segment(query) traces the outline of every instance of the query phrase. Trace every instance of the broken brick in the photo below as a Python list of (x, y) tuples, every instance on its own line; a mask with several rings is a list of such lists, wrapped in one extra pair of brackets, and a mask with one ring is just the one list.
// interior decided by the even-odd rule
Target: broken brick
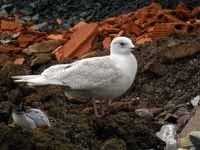
[(61, 34), (56, 35), (52, 34), (51, 34), (47, 36), (47, 39), (52, 40), (62, 40), (63, 39), (63, 35)]
[[(64, 45), (63, 50), (64, 57), (71, 57), (75, 56), (72, 54), (76, 53), (77, 49), (80, 49), (81, 45), (82, 45), (91, 38), (96, 36), (98, 32), (97, 27), (99, 26), (95, 23), (90, 23), (92, 24), (87, 24), (83, 26), (77, 30), (73, 33), (70, 40)], [(86, 45), (89, 47), (86, 48), (85, 46), (85, 49), (89, 49), (90, 45)]]
[(10, 45), (0, 45), (0, 52), (5, 53), (11, 52), (18, 53), (20, 50), (20, 48), (18, 48), (13, 45), (9, 44)]
[(17, 21), (11, 21), (1, 20), (1, 29), (4, 30), (14, 30), (21, 27), (21, 23), (20, 25)]
[(30, 43), (34, 42), (35, 38), (36, 38), (38, 37), (30, 34), (22, 34), (24, 35), (20, 35), (18, 39), (17, 38), (20, 47), (23, 48), (27, 47)]
[(64, 60), (63, 50), (63, 46), (60, 46), (56, 48), (53, 52), (53, 54), (55, 54), (57, 62), (60, 63), (62, 63)]
[(128, 23), (121, 26), (121, 29), (125, 31), (126, 34), (131, 33), (133, 33), (137, 35), (137, 36), (141, 34), (141, 30), (139, 26), (137, 26), (133, 21), (132, 23)]
[(24, 63), (25, 59), (26, 58), (20, 57), (22, 58), (16, 58), (14, 62), (14, 64), (17, 64), (22, 65)]
[(110, 47), (111, 39), (110, 37), (106, 37), (103, 41), (103, 47), (104, 49), (108, 49)]
[(189, 19), (191, 17), (191, 13), (189, 9), (186, 7), (184, 3), (180, 3), (175, 10), (176, 14), (176, 17), (180, 19), (185, 21)]
[(149, 37), (141, 36), (143, 37), (140, 37), (136, 38), (136, 44), (140, 45), (143, 44), (147, 43), (151, 43), (153, 40)]

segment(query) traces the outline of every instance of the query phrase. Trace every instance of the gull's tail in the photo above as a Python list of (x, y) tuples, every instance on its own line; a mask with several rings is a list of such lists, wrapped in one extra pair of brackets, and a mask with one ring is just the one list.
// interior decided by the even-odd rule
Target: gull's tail
[(25, 75), (21, 76), (12, 76), (12, 77), (14, 80), (14, 82), (24, 82), (28, 84), (30, 86), (38, 86), (43, 85), (54, 84), (56, 83), (52, 83), (48, 81), (50, 80), (45, 79), (45, 77), (41, 75)]

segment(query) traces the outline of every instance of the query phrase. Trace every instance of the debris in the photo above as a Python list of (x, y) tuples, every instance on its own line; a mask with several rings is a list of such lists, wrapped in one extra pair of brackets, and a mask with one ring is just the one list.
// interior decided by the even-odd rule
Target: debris
[(200, 107), (198, 107), (195, 113), (185, 126), (181, 132), (180, 135), (180, 137), (183, 137), (188, 136), (186, 135), (193, 131), (197, 131), (200, 130), (200, 117), (199, 119), (200, 113)]
[(112, 39), (110, 37), (106, 37), (103, 41), (103, 48), (105, 49), (109, 49), (110, 45)]
[(136, 109), (135, 112), (138, 116), (143, 117), (152, 118), (153, 116), (153, 115), (150, 111), (149, 109), (143, 108), (139, 108), (141, 109)]
[(92, 47), (92, 45), (91, 45), (98, 32), (97, 29), (97, 25), (96, 23), (92, 23), (90, 24), (86, 24), (80, 27), (71, 35), (71, 39), (63, 46), (63, 52), (64, 58), (67, 57), (72, 57), (72, 58), (76, 57), (80, 55), (80, 53), (84, 54), (86, 52), (90, 51)]
[(22, 65), (24, 62), (25, 60), (26, 59), (22, 57), (20, 58), (15, 59), (14, 64), (17, 64)]
[(21, 26), (21, 24), (19, 22), (15, 21), (11, 21), (1, 20), (1, 29), (4, 30), (15, 30), (20, 28)]
[(43, 41), (39, 43), (34, 43), (34, 44), (29, 46), (28, 48), (23, 50), (23, 54), (24, 53), (28, 55), (30, 55), (34, 53), (47, 53), (52, 51), (56, 49), (59, 45), (63, 44), (63, 43), (62, 41), (54, 40), (49, 40), (47, 41)]
[(126, 144), (122, 139), (118, 139), (112, 138), (114, 139), (110, 139), (104, 142), (100, 149), (101, 150), (127, 150)]
[(200, 95), (199, 95), (195, 97), (191, 100), (191, 103), (193, 107), (194, 107), (198, 106), (200, 99)]
[(30, 66), (31, 64), (31, 66), (40, 65), (47, 63), (51, 60), (51, 58), (49, 54), (38, 54), (31, 62)]
[(179, 140), (179, 147), (187, 149), (191, 149), (193, 147), (197, 149), (195, 150), (198, 150), (200, 147), (200, 131), (197, 131), (195, 130), (191, 132), (187, 135), (180, 139)]
[(38, 37), (31, 34), (23, 34), (18, 37), (18, 42), (20, 47), (23, 48), (27, 47), (29, 44), (34, 42), (34, 40)]
[(45, 26), (46, 28), (48, 24), (45, 22), (43, 22), (43, 23), (31, 26), (30, 28), (34, 30), (41, 30), (45, 28)]
[(176, 135), (176, 130), (177, 130), (175, 126), (176, 125), (170, 124), (166, 124), (168, 125), (164, 125), (162, 126), (160, 131), (156, 133), (156, 134), (160, 139), (166, 143), (166, 150), (177, 150), (177, 146)]
[(5, 53), (12, 52), (16, 53), (20, 51), (21, 49), (16, 47), (16, 46), (9, 44), (10, 45), (6, 44), (4, 45), (0, 45), (0, 52)]
[(52, 40), (63, 40), (63, 38), (64, 38), (62, 34), (54, 35), (55, 34), (51, 34), (47, 36), (47, 39)]

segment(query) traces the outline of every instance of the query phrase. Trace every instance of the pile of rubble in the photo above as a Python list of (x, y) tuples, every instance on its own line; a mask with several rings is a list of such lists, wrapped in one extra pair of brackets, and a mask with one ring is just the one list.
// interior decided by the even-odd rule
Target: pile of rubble
[[(200, 33), (200, 20), (197, 18), (200, 13), (200, 7), (197, 7), (192, 11), (186, 8), (184, 4), (179, 4), (175, 10), (162, 9), (160, 5), (156, 3), (152, 3), (151, 5), (130, 13), (121, 15), (121, 16), (109, 18), (99, 23), (92, 23), (80, 22), (73, 27), (66, 31), (55, 30), (53, 34), (49, 34), (45, 32), (39, 32), (40, 26), (34, 24), (34, 20), (23, 24), (18, 18), (6, 13), (1, 17), (0, 35), (1, 39), (0, 52), (0, 59), (4, 61), (9, 59), (14, 61), (17, 64), (22, 64), (27, 61), (26, 59), (27, 55), (38, 54), (30, 63), (32, 66), (39, 63), (46, 63), (55, 55), (57, 62), (61, 63), (68, 58), (78, 58), (91, 51), (102, 49), (107, 50), (112, 39), (117, 36), (128, 36), (137, 44), (143, 44), (147, 42), (152, 42), (162, 37), (178, 34), (185, 34)], [(57, 23), (62, 25), (62, 21), (58, 19)], [(11, 56), (6, 54), (11, 53)]]

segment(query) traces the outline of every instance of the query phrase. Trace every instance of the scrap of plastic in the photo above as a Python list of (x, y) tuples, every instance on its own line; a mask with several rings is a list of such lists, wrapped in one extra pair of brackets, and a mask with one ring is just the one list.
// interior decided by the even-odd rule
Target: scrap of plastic
[(156, 133), (157, 137), (158, 137), (163, 141), (166, 143), (166, 150), (177, 150), (177, 147), (176, 134), (177, 129), (176, 129), (175, 125), (171, 124), (166, 124), (168, 125), (164, 125), (162, 126), (160, 131)]
[(191, 100), (191, 103), (193, 106), (194, 107), (198, 106), (200, 99), (200, 95), (199, 95), (195, 97)]

